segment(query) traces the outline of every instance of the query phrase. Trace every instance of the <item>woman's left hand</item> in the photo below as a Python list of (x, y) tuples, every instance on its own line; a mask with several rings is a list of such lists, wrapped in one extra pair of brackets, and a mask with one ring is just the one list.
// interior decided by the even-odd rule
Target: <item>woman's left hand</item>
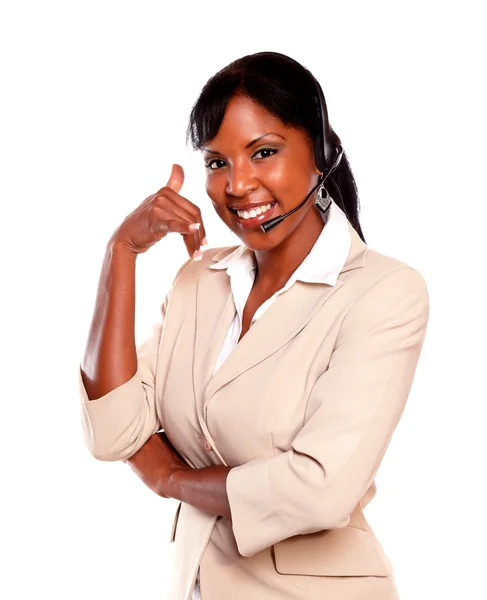
[(165, 432), (158, 432), (150, 437), (146, 443), (131, 457), (123, 462), (128, 463), (132, 469), (136, 474), (153, 492), (162, 497), (172, 497), (170, 494), (170, 477), (175, 470), (188, 469), (192, 469), (182, 458), (169, 441)]

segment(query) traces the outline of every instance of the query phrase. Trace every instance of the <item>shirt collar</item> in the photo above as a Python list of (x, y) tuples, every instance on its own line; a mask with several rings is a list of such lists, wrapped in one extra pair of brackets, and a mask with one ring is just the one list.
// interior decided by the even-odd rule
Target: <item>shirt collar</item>
[[(297, 280), (314, 283), (324, 283), (334, 286), (348, 256), (351, 245), (351, 238), (348, 226), (348, 218), (337, 204), (332, 200), (331, 205), (326, 214), (322, 216), (325, 224), (312, 249), (295, 271), (286, 285), (288, 286), (293, 282)], [(216, 263), (210, 266), (211, 269), (226, 269), (229, 276), (249, 273), (257, 267), (254, 251), (242, 244), (228, 255)]]

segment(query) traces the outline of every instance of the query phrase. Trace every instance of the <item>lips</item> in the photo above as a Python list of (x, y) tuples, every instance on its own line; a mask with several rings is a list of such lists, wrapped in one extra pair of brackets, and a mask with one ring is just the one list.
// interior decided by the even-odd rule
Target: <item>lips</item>
[(232, 214), (234, 218), (242, 227), (247, 228), (253, 228), (260, 227), (261, 223), (271, 218), (277, 206), (277, 201), (273, 201), (270, 209), (265, 212), (250, 218), (246, 219), (242, 218), (238, 216), (234, 209), (230, 209)]
[(245, 205), (231, 206), (229, 206), (230, 210), (243, 212), (244, 211), (250, 212), (250, 210), (265, 206), (272, 203), (274, 201), (272, 200), (269, 202), (263, 202)]

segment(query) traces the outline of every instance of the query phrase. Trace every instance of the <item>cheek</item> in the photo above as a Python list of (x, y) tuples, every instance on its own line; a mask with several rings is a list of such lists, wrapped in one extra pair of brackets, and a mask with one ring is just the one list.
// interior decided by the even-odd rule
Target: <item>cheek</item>
[(206, 191), (211, 200), (215, 203), (220, 204), (224, 195), (224, 184), (221, 178), (210, 175), (206, 177)]
[(217, 181), (217, 178), (207, 177), (205, 188), (206, 188), (206, 192), (211, 201), (215, 211), (221, 219), (225, 221), (229, 219), (230, 215), (226, 207), (225, 196), (225, 190), (224, 183)]
[(303, 170), (299, 168), (294, 167), (283, 161), (282, 163), (276, 163), (271, 171), (266, 176), (264, 184), (267, 188), (270, 194), (278, 200), (285, 202), (288, 200), (293, 199), (307, 187), (303, 178)]

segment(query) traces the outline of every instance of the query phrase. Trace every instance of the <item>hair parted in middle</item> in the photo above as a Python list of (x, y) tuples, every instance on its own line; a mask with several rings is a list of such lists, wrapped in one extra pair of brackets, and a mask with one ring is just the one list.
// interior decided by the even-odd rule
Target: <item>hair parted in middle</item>
[[(283, 54), (272, 52), (260, 52), (241, 57), (227, 65), (210, 78), (204, 86), (192, 108), (186, 134), (186, 141), (190, 141), (194, 150), (199, 150), (210, 140), (216, 136), (223, 120), (228, 103), (237, 94), (245, 95), (274, 115), (286, 125), (295, 127), (307, 134), (313, 145), (320, 132), (321, 128), (320, 105), (314, 77), (310, 71), (298, 62)], [(330, 178), (341, 194), (348, 219), (361, 238), (365, 242), (359, 220), (359, 202), (357, 188), (346, 153), (344, 152), (339, 165)], [(340, 139), (330, 126), (331, 144), (341, 144)]]

